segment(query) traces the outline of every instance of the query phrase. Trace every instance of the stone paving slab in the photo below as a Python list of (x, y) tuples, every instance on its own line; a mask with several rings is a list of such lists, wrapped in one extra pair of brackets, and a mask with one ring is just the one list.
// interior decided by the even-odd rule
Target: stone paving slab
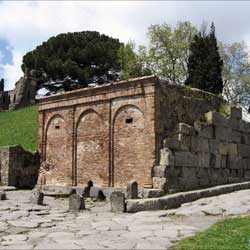
[(152, 211), (144, 211), (132, 214), (130, 213), (110, 213), (110, 205), (106, 202), (97, 202), (93, 208), (93, 202), (86, 202), (87, 209), (79, 212), (68, 212), (68, 198), (45, 197), (45, 202), (46, 206), (34, 206), (28, 203), (30, 191), (8, 191), (8, 199), (4, 201), (0, 201), (0, 249), (113, 249), (168, 249), (175, 241), (194, 234), (205, 229), (228, 214), (232, 215), (236, 215), (249, 212), (250, 204), (250, 190), (244, 190), (228, 194), (226, 194), (215, 197), (205, 198), (184, 204), (180, 208), (168, 210)]

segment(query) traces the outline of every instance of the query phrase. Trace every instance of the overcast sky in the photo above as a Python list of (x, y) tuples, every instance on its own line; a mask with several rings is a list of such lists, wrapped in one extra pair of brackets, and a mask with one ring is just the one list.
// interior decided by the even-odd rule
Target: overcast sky
[(126, 42), (131, 39), (135, 41), (137, 45), (147, 43), (146, 31), (150, 24), (160, 24), (164, 22), (168, 23), (174, 26), (177, 21), (190, 21), (199, 28), (203, 21), (209, 22), (214, 21), (215, 23), (217, 38), (222, 41), (228, 43), (245, 40), (250, 47), (250, 2), (242, 1), (192, 1), (137, 1), (95, 1), (69, 2), (50, 1), (30, 2), (14, 1), (2, 1), (0, 7), (0, 78), (5, 78), (6, 84), (6, 89), (10, 89), (14, 87), (15, 82), (22, 76), (22, 72), (20, 68), (22, 57), (25, 53), (33, 49), (51, 36), (66, 32), (89, 30), (95, 30)]

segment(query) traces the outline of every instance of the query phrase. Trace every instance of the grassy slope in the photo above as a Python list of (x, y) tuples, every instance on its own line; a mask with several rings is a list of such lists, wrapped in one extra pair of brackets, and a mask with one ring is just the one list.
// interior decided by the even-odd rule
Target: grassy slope
[(20, 144), (26, 149), (33, 152), (37, 149), (38, 137), (38, 105), (33, 106), (21, 109), (11, 112), (0, 112), (0, 146), (15, 145)]
[(250, 218), (249, 217), (245, 218), (238, 218), (226, 219), (225, 221), (219, 222), (214, 225), (209, 229), (201, 233), (199, 233), (192, 237), (183, 240), (177, 243), (171, 250), (245, 250), (250, 249)]

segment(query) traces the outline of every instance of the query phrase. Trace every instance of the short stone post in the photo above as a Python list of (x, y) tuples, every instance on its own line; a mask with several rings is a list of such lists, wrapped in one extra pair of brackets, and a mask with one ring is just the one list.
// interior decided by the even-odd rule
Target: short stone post
[(125, 212), (126, 208), (125, 203), (125, 197), (124, 193), (123, 193), (119, 191), (116, 191), (112, 192), (110, 197), (111, 209), (112, 212)]
[(69, 197), (69, 210), (72, 211), (79, 211), (85, 209), (85, 202), (83, 197), (77, 194), (71, 194)]
[(33, 189), (31, 193), (30, 200), (31, 203), (34, 204), (39, 205), (43, 205), (44, 194), (37, 189)]
[(96, 198), (97, 201), (104, 201), (106, 198), (102, 190), (99, 190), (97, 195)]
[(127, 188), (127, 199), (137, 199), (138, 197), (138, 185), (136, 181), (130, 181), (129, 183), (128, 181)]
[(93, 188), (93, 181), (89, 180), (91, 181), (88, 181), (87, 187), (85, 187), (82, 195), (84, 198), (88, 198), (90, 195), (90, 190), (92, 186)]
[(6, 200), (7, 199), (6, 194), (4, 191), (0, 191), (0, 200)]

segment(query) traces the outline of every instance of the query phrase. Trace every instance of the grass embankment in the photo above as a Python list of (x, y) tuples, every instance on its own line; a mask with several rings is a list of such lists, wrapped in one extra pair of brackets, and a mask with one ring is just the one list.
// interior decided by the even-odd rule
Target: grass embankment
[(223, 221), (219, 222), (214, 225), (209, 229), (203, 232), (199, 233), (192, 237), (182, 240), (172, 247), (171, 250), (246, 250), (250, 249), (250, 216), (245, 218), (235, 218), (227, 219)]
[(38, 105), (28, 107), (10, 112), (0, 112), (0, 146), (4, 146), (15, 145), (19, 144), (20, 145), (27, 150), (32, 151), (36, 151), (38, 142)]

